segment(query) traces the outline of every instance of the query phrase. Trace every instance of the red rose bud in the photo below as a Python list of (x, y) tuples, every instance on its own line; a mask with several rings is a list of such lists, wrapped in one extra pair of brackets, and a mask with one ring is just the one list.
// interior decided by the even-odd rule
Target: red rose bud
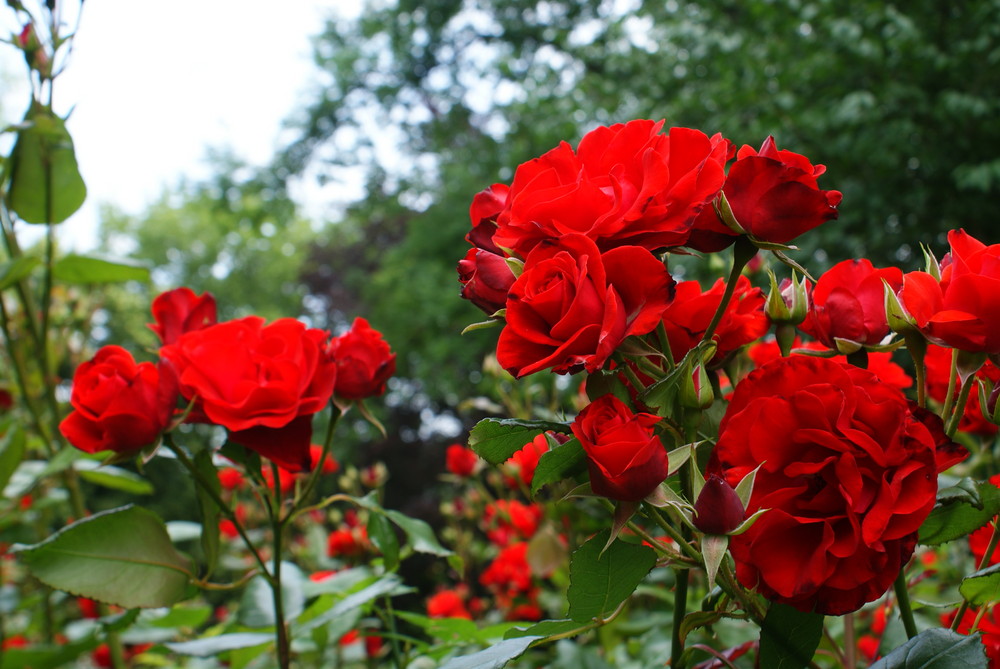
[(155, 323), (147, 326), (156, 333), (164, 345), (175, 343), (183, 333), (204, 329), (217, 323), (217, 312), (215, 298), (208, 292), (198, 297), (190, 288), (182, 287), (161, 294), (153, 301), (151, 310)]
[(772, 137), (767, 137), (759, 151), (744, 145), (737, 154), (737, 159), (728, 173), (723, 190), (732, 215), (739, 226), (757, 240), (785, 244), (807, 231), (838, 216), (837, 208), (842, 198), (842, 193), (833, 190), (825, 191), (818, 188), (817, 178), (825, 172), (825, 166), (812, 164), (805, 156), (790, 151), (777, 149)]
[(605, 395), (595, 400), (581, 411), (571, 426), (572, 432), (580, 442), (587, 457), (591, 486), (595, 494), (622, 501), (640, 501), (650, 494), (668, 476), (668, 461), (665, 449), (653, 430), (653, 426), (660, 421), (659, 417), (644, 413), (633, 413), (629, 407), (612, 395)]
[(490, 316), (505, 307), (509, 290), (515, 280), (514, 273), (503, 256), (478, 248), (469, 249), (465, 258), (458, 263), (459, 280), (462, 284), (461, 296), (470, 301)]
[(711, 474), (706, 480), (694, 506), (694, 512), (693, 523), (695, 527), (706, 534), (719, 535), (725, 535), (737, 529), (744, 522), (745, 510), (734, 488), (722, 478), (715, 474)]
[(121, 454), (135, 451), (154, 443), (169, 424), (177, 399), (177, 381), (169, 367), (146, 362), (137, 364), (129, 352), (119, 346), (104, 346), (91, 360), (79, 366), (74, 376), (71, 397), (72, 412), (60, 423), (59, 430), (73, 446), (88, 453), (110, 450)]
[(801, 325), (801, 330), (814, 337), (829, 348), (845, 353), (853, 352), (863, 346), (877, 345), (889, 332), (885, 306), (886, 284), (894, 291), (902, 287), (903, 277), (900, 269), (892, 267), (877, 270), (868, 259), (854, 259), (838, 263), (820, 277), (812, 291), (810, 310), (805, 320)]
[(360, 317), (355, 319), (349, 331), (331, 341), (329, 350), (337, 365), (337, 376), (335, 390), (337, 396), (348, 399), (362, 399), (383, 394), (386, 387), (386, 382), (396, 371), (395, 355), (379, 331), (371, 328), (366, 320)]

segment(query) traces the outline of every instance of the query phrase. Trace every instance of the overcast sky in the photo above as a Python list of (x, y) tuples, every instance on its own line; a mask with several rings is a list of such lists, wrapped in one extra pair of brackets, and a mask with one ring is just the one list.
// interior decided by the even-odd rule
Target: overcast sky
[[(336, 0), (289, 0), (279, 3), (268, 0), (88, 0), (69, 67), (56, 84), (56, 112), (64, 114), (73, 108), (68, 126), (73, 137), (81, 170), (89, 192), (84, 209), (61, 226), (65, 242), (81, 250), (92, 245), (98, 202), (110, 202), (135, 214), (182, 175), (198, 177), (206, 173), (203, 161), (208, 146), (231, 146), (241, 158), (263, 164), (277, 147), (281, 123), (303, 99), (314, 71), (311, 64), (310, 37), (319, 32), (327, 15), (340, 3)], [(4, 98), (6, 116), (19, 114), (27, 105), (27, 91), (8, 91)]]

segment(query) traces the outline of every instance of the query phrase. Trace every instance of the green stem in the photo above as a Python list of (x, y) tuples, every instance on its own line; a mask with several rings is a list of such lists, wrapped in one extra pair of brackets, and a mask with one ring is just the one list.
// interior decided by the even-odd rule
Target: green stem
[(951, 413), (955, 397), (956, 382), (958, 373), (957, 366), (958, 357), (959, 353), (957, 349), (953, 349), (952, 354), (952, 358), (949, 376), (949, 382), (944, 407), (941, 414), (943, 419), (947, 420)]
[(900, 571), (897, 577), (894, 585), (894, 589), (898, 602), (903, 623), (908, 639), (914, 638), (918, 633), (915, 622), (908, 592), (905, 574), (905, 566)]
[(689, 571), (685, 569), (674, 569), (676, 581), (671, 642), (671, 657), (670, 666), (675, 668), (682, 669), (681, 658), (684, 648), (683, 641), (681, 637), (681, 628), (686, 615), (689, 580)]
[(739, 236), (734, 244), (733, 249), (733, 265), (724, 292), (717, 309), (711, 321), (702, 338), (702, 342), (710, 341), (726, 310), (734, 293), (736, 285), (744, 267), (757, 254), (757, 248), (744, 236)]
[[(992, 522), (993, 529), (990, 540), (984, 553), (982, 558), (977, 566), (977, 570), (982, 570), (991, 563), (993, 556), (1000, 541), (1000, 525), (995, 518)], [(953, 631), (957, 631), (964, 617), (970, 606), (968, 600), (963, 600), (950, 627)]]
[(965, 380), (962, 385), (953, 413), (950, 418), (946, 429), (946, 433), (949, 438), (953, 438), (958, 429), (962, 417), (963, 417), (970, 393), (972, 387), (976, 384), (977, 380), (974, 374), (970, 374)]

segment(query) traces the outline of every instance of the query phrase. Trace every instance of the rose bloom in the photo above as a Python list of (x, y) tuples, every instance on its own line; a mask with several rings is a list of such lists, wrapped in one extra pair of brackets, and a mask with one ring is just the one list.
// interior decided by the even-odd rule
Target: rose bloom
[[(839, 191), (819, 189), (817, 178), (825, 172), (825, 166), (812, 164), (806, 156), (785, 150), (778, 150), (773, 139), (769, 135), (758, 152), (746, 144), (739, 150), (722, 189), (736, 222), (747, 233), (757, 240), (785, 244), (807, 231), (829, 220), (837, 218), (842, 195)], [(721, 250), (735, 239), (737, 233), (722, 223), (713, 208), (706, 207), (696, 222), (690, 247), (703, 251)]]
[[(892, 361), (892, 352), (867, 352), (868, 364), (867, 369), (876, 375), (884, 382), (891, 386), (901, 390), (905, 390), (913, 386), (913, 380), (900, 365)], [(770, 339), (756, 342), (748, 346), (747, 353), (755, 367), (760, 367), (770, 361), (781, 358), (780, 350), (775, 340)], [(822, 343), (814, 341), (802, 342), (796, 337), (792, 345), (792, 355), (808, 355), (804, 353), (795, 353), (798, 349), (823, 351), (828, 350)], [(843, 355), (837, 355), (828, 359), (847, 365), (847, 357)]]
[[(925, 365), (928, 397), (943, 405), (946, 399), (951, 372), (952, 350), (931, 344), (927, 349), (924, 360)], [(973, 388), (968, 397), (964, 413), (960, 420), (958, 429), (963, 432), (988, 437), (996, 434), (999, 428), (984, 416), (980, 402), (978, 388)], [(984, 381), (988, 380), (994, 384), (1000, 383), (1000, 369), (990, 361), (986, 361), (976, 373), (976, 377)], [(957, 398), (960, 391), (956, 383), (953, 399)]]
[(621, 501), (639, 501), (646, 497), (668, 476), (668, 463), (666, 451), (652, 427), (661, 419), (657, 416), (645, 413), (633, 413), (629, 407), (613, 395), (600, 396), (582, 410), (571, 425), (572, 432), (580, 442), (587, 457), (591, 488), (595, 494)]
[(471, 621), (472, 616), (465, 606), (463, 599), (455, 590), (443, 590), (429, 597), (426, 604), (427, 616), (430, 618), (463, 618)]
[(470, 217), (473, 227), (465, 238), (474, 246), (458, 264), (459, 281), (462, 285), (461, 297), (469, 300), (490, 316), (505, 306), (508, 291), (515, 279), (513, 272), (506, 262), (506, 254), (492, 241), (497, 229), (496, 217), (506, 206), (509, 189), (505, 184), (495, 184), (474, 197), (470, 210)]
[(534, 439), (512, 455), (504, 464), (504, 468), (514, 473), (516, 477), (511, 476), (505, 477), (505, 483), (508, 487), (516, 489), (519, 482), (530, 489), (533, 479), (534, 473), (540, 459), (549, 449), (548, 433), (537, 435)]
[(775, 360), (752, 372), (738, 385), (720, 425), (718, 442), (708, 472), (721, 474), (734, 486), (748, 473), (760, 466), (746, 514), (768, 509), (748, 531), (729, 540), (740, 582), (769, 598), (808, 611), (840, 616), (882, 596), (914, 551), (918, 529), (936, 502), (937, 473), (966, 457), (965, 450), (945, 437), (940, 419), (926, 411), (914, 411), (900, 391), (883, 383), (872, 372), (821, 358), (794, 356)]
[[(687, 281), (677, 284), (674, 298), (663, 314), (663, 321), (668, 337), (674, 362), (679, 362), (687, 352), (700, 342), (720, 303), (726, 286), (723, 279), (718, 279), (711, 289), (703, 292), (698, 281)], [(715, 330), (713, 338), (718, 347), (712, 362), (720, 363), (739, 348), (763, 336), (770, 327), (770, 321), (764, 311), (766, 299), (761, 289), (753, 287), (745, 276), (740, 276), (732, 297), (721, 320)]]
[(137, 363), (129, 352), (119, 346), (104, 346), (91, 360), (80, 365), (75, 372), (70, 400), (73, 410), (59, 425), (60, 432), (73, 446), (89, 454), (107, 450), (123, 453), (136, 451), (157, 441), (170, 422), (177, 400), (177, 381), (171, 370), (163, 365), (155, 365), (149, 362)]
[(326, 345), (328, 333), (318, 329), (309, 329), (299, 321), (287, 317), (266, 325), (263, 319), (254, 316), (218, 324), (182, 335), (176, 343), (164, 347), (160, 353), (177, 368), (181, 393), (186, 400), (196, 399), (196, 407), (209, 422), (226, 427), (230, 432), (230, 439), (256, 452), (292, 472), (310, 468), (311, 416), (326, 407), (330, 401), (337, 375), (337, 367)]
[(557, 373), (573, 373), (584, 368), (590, 372), (601, 368), (620, 343), (628, 336), (646, 334), (655, 328), (669, 300), (673, 281), (662, 262), (645, 249), (633, 246), (618, 247), (602, 254), (592, 240), (581, 235), (568, 235), (557, 242), (541, 244), (528, 255), (523, 272), (510, 289), (506, 311), (506, 324), (499, 337), (496, 356), (500, 365), (517, 378), (551, 367)]
[(501, 547), (506, 546), (517, 540), (527, 540), (535, 535), (544, 513), (543, 509), (536, 503), (527, 504), (514, 500), (505, 500), (501, 499), (486, 506), (483, 518), (483, 527), (490, 542)]
[(449, 472), (457, 476), (464, 477), (468, 477), (472, 475), (476, 468), (479, 462), (479, 457), (473, 450), (460, 444), (452, 444), (446, 448), (446, 467)]
[(912, 272), (905, 275), (903, 286), (898, 295), (901, 304), (913, 319), (922, 333), (934, 343), (970, 352), (1000, 353), (1000, 244), (987, 246), (970, 236), (963, 230), (951, 230), (948, 235), (951, 250), (950, 255), (941, 265), (939, 281), (926, 272)]
[(854, 259), (838, 263), (820, 277), (812, 291), (809, 311), (800, 329), (820, 341), (830, 349), (840, 350), (836, 340), (845, 340), (856, 347), (878, 345), (889, 333), (885, 304), (885, 283), (895, 292), (902, 286), (902, 271), (894, 267), (876, 269), (868, 259)]
[(154, 300), (151, 308), (155, 323), (147, 326), (157, 334), (163, 344), (172, 344), (184, 333), (205, 328), (217, 323), (217, 312), (215, 298), (208, 292), (198, 297), (190, 288), (182, 287), (159, 294)]
[(365, 319), (357, 317), (347, 332), (333, 339), (330, 344), (330, 352), (337, 366), (335, 394), (346, 399), (361, 399), (381, 395), (385, 392), (386, 382), (396, 371), (396, 357), (379, 331), (370, 327)]
[(724, 180), (724, 165), (732, 145), (720, 135), (709, 137), (695, 129), (671, 128), (668, 135), (659, 134), (664, 122), (636, 120), (627, 123), (597, 128), (583, 137), (575, 151), (565, 142), (540, 157), (520, 165), (515, 172), (506, 208), (498, 215), (495, 243), (525, 256), (541, 241), (579, 233), (595, 241), (602, 250), (624, 245), (638, 245), (650, 250), (684, 244), (697, 214), (716, 197)]

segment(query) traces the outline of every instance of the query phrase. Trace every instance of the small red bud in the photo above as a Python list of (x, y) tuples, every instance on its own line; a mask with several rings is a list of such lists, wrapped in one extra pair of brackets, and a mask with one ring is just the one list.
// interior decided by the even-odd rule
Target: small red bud
[(742, 502), (733, 487), (718, 475), (711, 474), (706, 481), (694, 506), (693, 525), (705, 534), (724, 535), (736, 530), (744, 520), (745, 512)]

